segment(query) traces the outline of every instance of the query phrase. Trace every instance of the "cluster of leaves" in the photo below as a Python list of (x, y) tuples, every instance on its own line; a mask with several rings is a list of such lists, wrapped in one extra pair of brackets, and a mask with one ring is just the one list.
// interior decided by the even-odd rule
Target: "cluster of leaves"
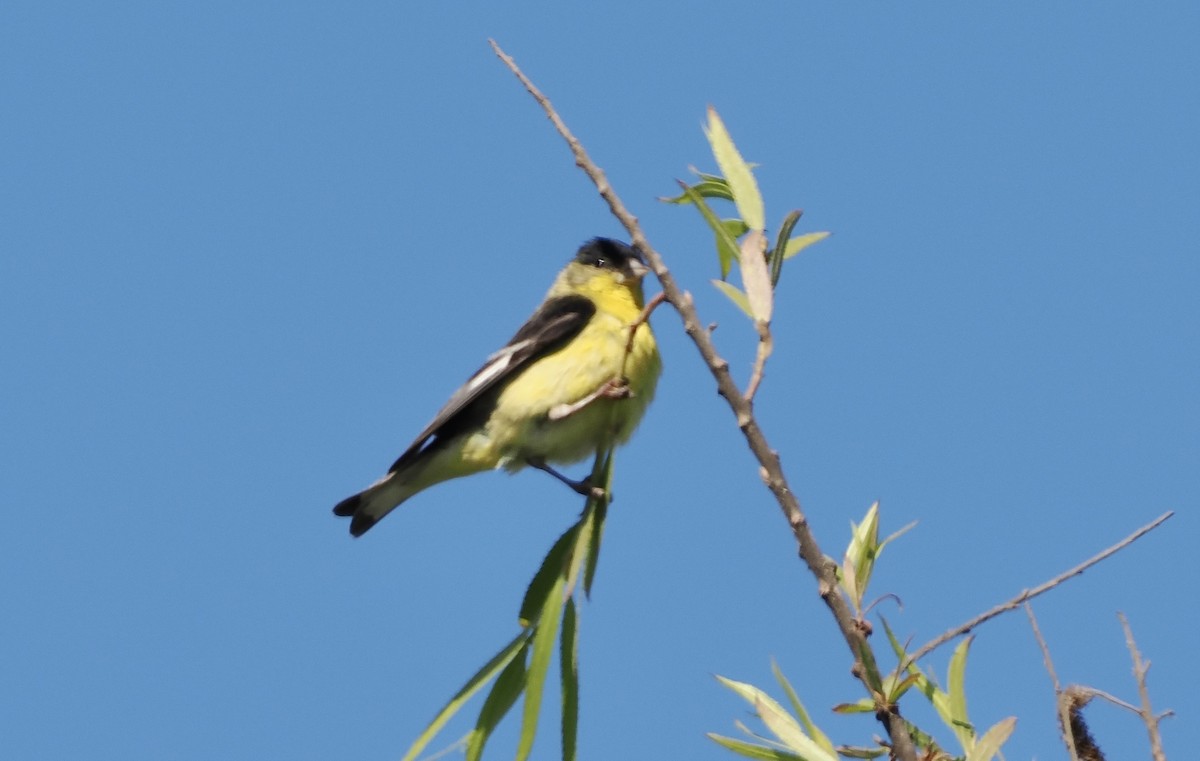
[(559, 652), (562, 705), (562, 759), (575, 761), (579, 696), (577, 591), (581, 588), (589, 596), (596, 570), (612, 478), (612, 450), (598, 454), (590, 482), (603, 487), (603, 495), (590, 496), (578, 521), (555, 542), (528, 586), (521, 605), (518, 620), (522, 630), (463, 685), (434, 718), (405, 754), (404, 761), (413, 761), (472, 697), (491, 683), (491, 689), (481, 707), (474, 727), (463, 740), (467, 761), (478, 761), (492, 732), (524, 694), (521, 729), (516, 754), (517, 761), (528, 759), (537, 733), (544, 688), (556, 646)]
[[(929, 761), (948, 761), (959, 758), (969, 761), (991, 761), (1014, 730), (1016, 721), (1014, 717), (1005, 718), (979, 736), (968, 716), (965, 683), (967, 657), (972, 638), (962, 639), (949, 660), (946, 689), (940, 688), (934, 678), (914, 662), (886, 622), (881, 618), (898, 665), (893, 673), (883, 679), (880, 690), (888, 704), (895, 704), (913, 688), (926, 697), (936, 713), (951, 731), (962, 751), (960, 756), (944, 751), (931, 734), (910, 723), (908, 727), (916, 745)], [(769, 733), (769, 737), (754, 732), (739, 721), (735, 725), (751, 738), (747, 741), (710, 733), (711, 739), (746, 758), (780, 761), (836, 761), (839, 755), (855, 758), (876, 758), (888, 754), (890, 749), (884, 745), (835, 747), (807, 713), (795, 690), (773, 663), (773, 671), (795, 712), (791, 714), (759, 687), (718, 676), (718, 680), (748, 702)], [(885, 545), (909, 529), (911, 525), (881, 541), (878, 536), (878, 507), (875, 503), (860, 524), (852, 524), (852, 536), (839, 569), (840, 590), (861, 616), (871, 607), (862, 605), (875, 564)], [(856, 701), (835, 706), (834, 711), (841, 714), (874, 713), (877, 709), (876, 700), (865, 697)]]
[[(753, 171), (754, 166), (743, 159), (719, 115), (710, 106), (705, 132), (722, 176), (695, 171), (699, 181), (691, 185), (680, 181), (682, 193), (674, 198), (662, 199), (670, 203), (695, 205), (714, 234), (721, 277), (711, 282), (753, 320), (769, 322), (772, 310), (773, 292), (781, 277), (783, 262), (829, 236), (830, 232), (810, 232), (791, 237), (803, 213), (800, 209), (789, 212), (782, 221), (773, 248), (766, 250), (765, 208)], [(720, 218), (706, 199), (719, 199), (734, 202), (738, 217)], [(738, 263), (743, 286), (742, 290), (726, 281), (734, 262)]]

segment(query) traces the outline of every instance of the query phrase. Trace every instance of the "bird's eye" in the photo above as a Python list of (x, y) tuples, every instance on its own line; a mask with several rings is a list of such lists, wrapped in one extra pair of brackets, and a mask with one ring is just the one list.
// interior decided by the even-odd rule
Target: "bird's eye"
[(599, 268), (606, 268), (609, 264), (608, 260), (602, 257), (597, 257), (593, 265)]

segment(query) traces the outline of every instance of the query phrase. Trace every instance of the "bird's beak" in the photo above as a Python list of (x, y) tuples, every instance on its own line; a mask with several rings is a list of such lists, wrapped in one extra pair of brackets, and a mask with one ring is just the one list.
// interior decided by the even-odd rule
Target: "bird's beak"
[(640, 280), (649, 272), (649, 268), (646, 265), (639, 261), (631, 258), (629, 261), (629, 269), (635, 280)]

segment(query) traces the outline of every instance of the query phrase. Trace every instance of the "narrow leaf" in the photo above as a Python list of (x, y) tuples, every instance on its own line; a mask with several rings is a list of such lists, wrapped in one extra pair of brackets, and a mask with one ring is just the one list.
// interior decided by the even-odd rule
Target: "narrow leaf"
[(739, 266), (748, 303), (755, 319), (763, 323), (769, 323), (772, 315), (773, 307), (773, 293), (768, 265), (764, 255), (765, 238), (761, 229), (755, 227), (742, 241), (740, 252)]
[(778, 234), (776, 244), (769, 257), (771, 281), (773, 287), (777, 285), (781, 275), (782, 264), (785, 258), (787, 244), (792, 231), (802, 215), (802, 210), (794, 210), (785, 217)]
[(725, 218), (720, 221), (732, 239), (737, 239), (749, 232), (749, 228), (741, 219), (735, 218)]
[(856, 525), (852, 522), (852, 539), (847, 547), (844, 564), (847, 568), (846, 575), (853, 578), (849, 591), (855, 604), (856, 609), (860, 609), (868, 586), (873, 569), (878, 538), (878, 501), (869, 508), (862, 522)]
[(489, 681), (508, 666), (522, 652), (532, 633), (531, 629), (526, 628), (470, 678), (467, 682), (440, 711), (408, 750), (402, 761), (413, 761), (424, 749), (430, 741), (470, 698)]
[(735, 719), (734, 726), (742, 732), (753, 741), (757, 741), (765, 746), (786, 750), (786, 747), (777, 741), (773, 740), (753, 731), (743, 722)]
[(916, 669), (919, 672), (915, 665), (907, 662), (907, 653), (904, 646), (900, 642), (884, 616), (880, 615), (880, 619), (884, 628), (888, 641), (901, 665), (910, 670)]
[(782, 672), (777, 663), (772, 658), (772, 670), (777, 680), (786, 693), (794, 711), (808, 734), (827, 752), (833, 756), (837, 755), (836, 749), (829, 738), (811, 719), (809, 715), (791, 684)]
[(525, 672), (525, 659), (528, 647), (527, 642), (520, 652), (498, 676), (482, 706), (474, 729), (468, 737), (465, 757), (467, 761), (477, 761), (481, 758), (484, 747), (491, 733), (512, 707), (524, 688)]
[(732, 191), (739, 214), (750, 228), (756, 230), (765, 230), (765, 215), (762, 198), (751, 170), (738, 151), (723, 122), (713, 107), (709, 106), (708, 111), (708, 124), (705, 132), (712, 148), (715, 159)]
[(965, 752), (970, 753), (974, 746), (974, 731), (969, 722), (965, 689), (965, 670), (968, 651), (974, 636), (968, 636), (961, 641), (953, 653), (949, 664), (947, 676), (947, 690), (949, 698), (949, 707), (951, 718), (950, 726), (957, 736)]
[[(705, 198), (716, 198), (730, 201), (734, 200), (732, 192), (723, 178), (707, 178), (691, 186), (695, 191)], [(692, 200), (686, 192), (672, 198), (660, 198), (663, 202), (675, 204), (691, 204)]]
[(557, 638), (564, 601), (565, 578), (560, 571), (544, 602), (533, 636), (529, 667), (527, 672), (522, 725), (515, 761), (526, 761), (531, 751), (536, 734), (545, 682)]
[(588, 550), (592, 545), (592, 538), (595, 528), (595, 520), (596, 508), (599, 501), (594, 497), (589, 497), (582, 515), (575, 527), (575, 537), (567, 561), (566, 573), (563, 594), (568, 597), (572, 594), (580, 573), (587, 561)]
[(568, 553), (572, 548), (578, 528), (577, 523), (561, 535), (544, 558), (541, 566), (528, 586), (520, 608), (519, 621), (522, 626), (529, 626), (535, 623), (545, 601), (547, 592), (560, 578), (564, 571)]
[(840, 755), (846, 758), (875, 759), (888, 754), (889, 750), (885, 747), (866, 748), (862, 747), (843, 747), (840, 751)]
[(993, 725), (977, 742), (972, 752), (967, 755), (967, 761), (990, 761), (999, 751), (1001, 747), (1009, 738), (1013, 732), (1017, 721), (1016, 717), (1009, 717)]
[(712, 733), (707, 733), (708, 737), (720, 745), (742, 756), (763, 761), (809, 761), (802, 756), (782, 750), (768, 747)]
[(756, 713), (772, 733), (789, 749), (812, 761), (837, 761), (836, 753), (831, 755), (805, 734), (796, 720), (776, 701), (760, 689), (749, 684), (717, 676), (719, 682), (736, 693), (754, 706)]
[[(587, 555), (583, 581), (584, 592), (589, 598), (597, 567), (604, 527), (608, 509), (608, 500), (607, 496), (595, 506), (594, 528), (590, 535), (589, 545), (586, 550)], [(601, 486), (607, 495), (611, 493), (613, 473), (613, 462), (614, 450), (610, 448), (602, 455), (598, 453), (592, 472), (592, 483)]]
[(830, 233), (826, 231), (820, 232), (813, 232), (800, 235), (788, 240), (784, 253), (784, 259), (788, 259), (798, 254), (806, 248), (829, 237)]
[(750, 304), (746, 295), (735, 286), (725, 281), (713, 279), (711, 282), (717, 289), (723, 293), (740, 309), (749, 317), (753, 320), (754, 316)]
[(719, 258), (722, 279), (726, 278), (734, 260), (738, 254), (738, 244), (706, 202), (696, 191), (684, 183), (680, 183), (685, 195), (689, 196), (716, 237), (716, 246)]
[(920, 675), (916, 674), (909, 674), (906, 678), (897, 682), (893, 679), (893, 684), (886, 695), (890, 703), (897, 703), (900, 699), (909, 689), (920, 681)]
[(562, 761), (576, 761), (579, 701), (578, 650), (577, 612), (574, 598), (567, 601), (563, 616), (562, 631), (560, 642), (560, 666), (562, 685)]
[(832, 710), (836, 713), (843, 714), (874, 713), (876, 709), (874, 702), (869, 698), (863, 698), (853, 703), (844, 703), (835, 705)]
[(880, 555), (886, 545), (908, 532), (917, 525), (918, 521), (913, 521), (890, 535), (879, 543), (876, 552), (876, 558)]
[(884, 694), (883, 677), (881, 672), (875, 659), (873, 651), (865, 639), (858, 646), (859, 659), (863, 665), (863, 677), (868, 685), (877, 693)]

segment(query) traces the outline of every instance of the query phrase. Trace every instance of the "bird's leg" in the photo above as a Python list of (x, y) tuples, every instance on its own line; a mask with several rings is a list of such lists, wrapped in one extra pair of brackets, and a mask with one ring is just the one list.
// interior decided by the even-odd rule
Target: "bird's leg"
[(560, 473), (551, 467), (543, 460), (539, 458), (531, 458), (526, 461), (532, 467), (544, 471), (569, 487), (578, 494), (599, 499), (604, 496), (605, 492), (602, 488), (592, 486), (590, 476), (578, 481), (573, 480)]
[(604, 398), (619, 399), (629, 398), (634, 395), (625, 378), (614, 378), (607, 381), (598, 389), (577, 401), (569, 404), (565, 403), (554, 406), (548, 411), (548, 420), (555, 421), (566, 418), (584, 408), (598, 399)]

